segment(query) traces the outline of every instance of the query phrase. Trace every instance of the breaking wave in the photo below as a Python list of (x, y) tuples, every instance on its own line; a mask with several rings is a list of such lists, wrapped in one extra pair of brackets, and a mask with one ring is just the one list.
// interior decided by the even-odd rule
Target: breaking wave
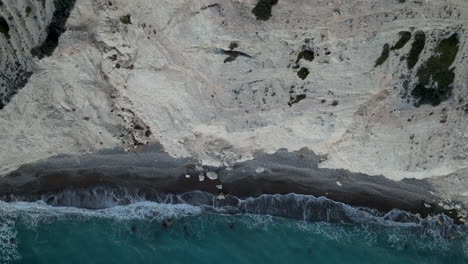
[[(357, 239), (369, 245), (383, 244), (395, 250), (405, 250), (409, 245), (418, 250), (436, 250), (449, 253), (456, 246), (463, 250), (464, 257), (468, 257), (468, 247), (467, 228), (453, 223), (452, 219), (442, 215), (423, 218), (405, 211), (395, 210), (385, 213), (366, 208), (353, 207), (321, 197), (294, 194), (280, 195), (263, 195), (259, 197), (242, 199), (227, 195), (222, 199), (215, 195), (199, 191), (195, 191), (179, 195), (154, 193), (118, 188), (95, 187), (87, 189), (70, 189), (57, 194), (43, 194), (38, 201), (29, 201), (24, 197), (10, 197), (8, 202), (0, 202), (0, 259), (7, 263), (17, 261), (22, 257), (18, 250), (18, 224), (21, 223), (31, 229), (57, 222), (78, 221), (92, 221), (97, 220), (117, 222), (124, 226), (135, 221), (158, 223), (167, 219), (177, 221), (185, 219), (198, 219), (213, 218), (206, 225), (219, 221), (238, 221), (251, 228), (260, 228), (265, 231), (275, 226), (280, 219), (294, 219), (286, 221), (280, 220), (290, 228), (319, 236), (323, 239), (348, 243)], [(235, 220), (224, 220), (231, 218)]]

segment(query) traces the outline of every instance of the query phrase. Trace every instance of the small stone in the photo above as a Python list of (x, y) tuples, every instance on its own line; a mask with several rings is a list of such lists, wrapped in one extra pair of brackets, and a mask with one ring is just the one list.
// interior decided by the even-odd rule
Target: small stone
[(210, 180), (216, 180), (218, 177), (217, 173), (215, 172), (207, 172), (206, 175)]
[(216, 188), (220, 190), (223, 188), (222, 185), (216, 185)]
[(437, 204), (442, 207), (444, 206), (444, 204), (440, 202), (440, 203)]
[(336, 184), (341, 187), (342, 185), (343, 184), (339, 181), (337, 181)]
[(445, 205), (442, 207), (446, 210), (450, 210), (451, 209), (449, 205)]
[(427, 208), (431, 208), (431, 205), (426, 203), (424, 203), (424, 206)]
[(202, 182), (204, 181), (205, 177), (203, 174), (200, 174), (199, 177), (199, 181)]
[(225, 200), (225, 198), (224, 193), (223, 195), (222, 193), (218, 195), (217, 198), (219, 200)]
[(255, 172), (258, 173), (263, 173), (265, 170), (265, 168), (261, 167), (257, 167), (259, 168), (256, 168)]
[(456, 204), (455, 206), (457, 209), (461, 209), (461, 205), (460, 204)]
[(190, 177), (190, 175), (188, 174), (184, 176), (186, 177), (185, 178), (189, 179)]

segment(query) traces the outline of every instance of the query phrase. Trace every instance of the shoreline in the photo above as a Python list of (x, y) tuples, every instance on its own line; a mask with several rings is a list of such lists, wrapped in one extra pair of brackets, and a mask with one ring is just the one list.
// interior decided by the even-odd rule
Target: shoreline
[[(259, 154), (253, 160), (237, 163), (230, 167), (216, 167), (202, 166), (196, 160), (188, 158), (174, 158), (159, 150), (153, 150), (137, 153), (129, 153), (116, 150), (78, 157), (74, 156), (59, 156), (32, 164), (24, 165), (17, 170), (0, 178), (0, 200), (9, 201), (12, 197), (24, 199), (36, 199), (44, 194), (58, 193), (71, 188), (77, 189), (104, 186), (144, 190), (150, 193), (163, 193), (180, 194), (198, 190), (217, 195), (221, 193), (241, 198), (258, 197), (264, 194), (287, 194), (292, 193), (326, 198), (353, 206), (360, 206), (387, 212), (393, 209), (399, 209), (423, 216), (443, 213), (453, 219), (458, 224), (463, 224), (458, 216), (458, 210), (448, 210), (439, 205), (440, 198), (433, 194), (433, 188), (427, 180), (413, 180), (394, 181), (381, 176), (373, 176), (341, 170), (317, 168), (321, 157), (306, 149), (294, 152), (281, 150), (274, 154)], [(207, 172), (211, 172), (210, 176), (217, 178), (212, 180), (207, 177)], [(203, 175), (203, 181), (200, 181), (199, 175)]]

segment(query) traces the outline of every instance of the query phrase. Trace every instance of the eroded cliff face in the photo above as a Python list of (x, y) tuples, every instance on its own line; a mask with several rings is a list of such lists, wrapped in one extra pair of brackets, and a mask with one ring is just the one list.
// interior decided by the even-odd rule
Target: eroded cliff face
[[(58, 27), (59, 39), (57, 48), (47, 45), (51, 37), (48, 31), (58, 8), (54, 1), (3, 1), (0, 12), (9, 27), (2, 26), (2, 66), (9, 75), (3, 77), (3, 98), (9, 98), (25, 83), (29, 73), (33, 73), (23, 88), (11, 99), (1, 99), (6, 106), (0, 112), (0, 173), (6, 173), (23, 164), (59, 154), (83, 154), (109, 148), (122, 147), (130, 151), (141, 150), (148, 144), (158, 143), (173, 156), (194, 157), (210, 165), (230, 164), (251, 158), (256, 151), (274, 152), (281, 148), (296, 150), (305, 147), (327, 157), (319, 166), (326, 168), (341, 168), (373, 175), (381, 174), (392, 179), (421, 178), (459, 173), (468, 167), (468, 94), (466, 29), (468, 14), (468, 2), (461, 0), (424, 1), (420, 0), (339, 1), (301, 0), (258, 1), (254, 0), (134, 0), (77, 0), (65, 27)], [(55, 25), (62, 25), (67, 13)]]
[(33, 72), (34, 65), (32, 57), (42, 58), (45, 56), (50, 56), (58, 45), (59, 36), (65, 31), (65, 24), (74, 6), (75, 0), (42, 0), (26, 1), (4, 0), (0, 2), (0, 31), (1, 35), (0, 39), (2, 52), (1, 53), (0, 62), (2, 73), (0, 76), (0, 111), (19, 90), (25, 86), (29, 78)]

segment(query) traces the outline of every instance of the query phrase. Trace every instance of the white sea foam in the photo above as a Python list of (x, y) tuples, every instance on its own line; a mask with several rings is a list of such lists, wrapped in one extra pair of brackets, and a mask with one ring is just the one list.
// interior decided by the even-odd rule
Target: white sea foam
[(56, 207), (49, 205), (42, 201), (32, 202), (17, 202), (7, 203), (0, 201), (0, 263), (10, 263), (20, 258), (17, 251), (17, 232), (15, 228), (15, 223), (20, 219), (25, 222), (32, 228), (42, 224), (52, 223), (53, 221), (62, 220), (112, 219), (114, 221), (122, 221), (137, 220), (160, 221), (164, 219), (197, 215), (202, 212), (200, 207), (184, 204), (166, 204), (146, 201), (138, 202), (124, 206), (116, 206), (109, 208), (96, 210), (92, 210), (72, 207)]
[(200, 214), (202, 210), (200, 207), (184, 204), (166, 204), (147, 201), (139, 202), (123, 206), (116, 206), (109, 208), (96, 210), (92, 210), (72, 207), (56, 207), (48, 205), (41, 201), (32, 203), (26, 202), (20, 202), (8, 203), (0, 202), (0, 206), (7, 215), (15, 218), (20, 216), (28, 220), (29, 224), (36, 225), (42, 221), (47, 221), (48, 218), (55, 219), (63, 217), (96, 218), (109, 218), (117, 220), (134, 220), (138, 219), (145, 220), (162, 220), (168, 218), (172, 218), (188, 216)]
[[(232, 214), (242, 214), (251, 228), (268, 228), (275, 223), (275, 216), (291, 218), (303, 221), (288, 221), (303, 231), (321, 235), (324, 239), (338, 241), (342, 243), (352, 243), (354, 239), (359, 239), (369, 245), (375, 245), (379, 239), (384, 239), (391, 248), (401, 250), (409, 244), (420, 249), (450, 250), (451, 245), (450, 236), (454, 235), (459, 239), (463, 239), (462, 244), (464, 251), (468, 257), (468, 238), (463, 232), (463, 227), (454, 225), (450, 218), (440, 215), (440, 222), (435, 219), (422, 219), (412, 214), (398, 210), (393, 210), (385, 214), (373, 210), (357, 208), (323, 198), (316, 198), (312, 196), (290, 194), (286, 195), (263, 195), (258, 198), (250, 198), (242, 200), (227, 196), (226, 201), (234, 199), (234, 203), (229, 206), (220, 206), (219, 201), (211, 194), (200, 192), (195, 192), (179, 196), (171, 195), (162, 195), (158, 198), (159, 202), (139, 201), (126, 205), (117, 205), (109, 208), (93, 210), (83, 208), (52, 206), (47, 204), (43, 201), (31, 202), (0, 202), (0, 222), (1, 259), (17, 259), (15, 222), (20, 219), (32, 227), (53, 222), (59, 220), (72, 220), (109, 219), (113, 221), (129, 221), (134, 220), (159, 221), (170, 218), (175, 219), (188, 216), (196, 216), (206, 212), (214, 212)], [(338, 221), (342, 217), (347, 223)]]
[(16, 242), (17, 238), (17, 233), (15, 227), (15, 223), (14, 218), (7, 216), (9, 215), (3, 215), (0, 208), (0, 263), (10, 263), (19, 258), (17, 251), (17, 246)]

